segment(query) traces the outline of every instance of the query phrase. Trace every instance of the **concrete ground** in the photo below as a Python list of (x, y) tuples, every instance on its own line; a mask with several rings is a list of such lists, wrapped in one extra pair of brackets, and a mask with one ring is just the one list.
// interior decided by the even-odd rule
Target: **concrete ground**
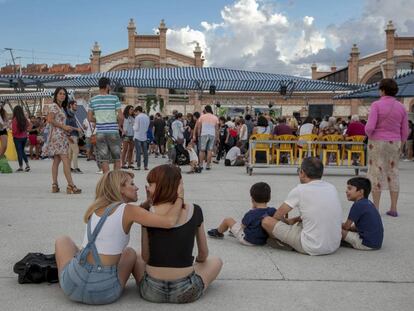
[[(385, 232), (383, 247), (380, 251), (367, 252), (344, 248), (329, 256), (312, 257), (265, 247), (246, 247), (238, 244), (233, 238), (226, 236), (224, 240), (208, 239), (210, 254), (220, 256), (224, 262), (224, 267), (218, 278), (206, 292), (205, 296), (193, 304), (177, 306), (148, 303), (139, 297), (134, 282), (130, 280), (122, 298), (114, 304), (100, 307), (100, 310), (210, 310), (361, 310), (414, 310), (414, 212), (413, 208), (414, 196), (412, 190), (414, 163), (401, 162), (401, 190), (399, 204), (400, 218), (383, 217)], [(100, 175), (96, 175), (95, 163), (82, 159), (79, 166), (86, 174), (74, 176), (75, 184), (83, 190), (82, 195), (51, 194), (51, 160), (31, 161), (32, 172), (26, 173), (16, 173), (0, 176), (0, 310), (84, 310), (94, 308), (71, 302), (65, 297), (57, 284), (19, 285), (12, 269), (14, 263), (30, 252), (54, 253), (54, 239), (61, 235), (69, 235), (79, 244), (84, 233), (83, 213), (94, 197), (94, 188)], [(231, 168), (215, 165), (211, 171), (193, 175), (184, 174), (185, 196), (187, 201), (199, 204), (203, 209), (206, 228), (216, 227), (223, 217), (230, 216), (240, 219), (249, 208), (249, 187), (258, 180), (268, 182), (272, 188), (271, 206), (278, 207), (291, 189), (298, 183), (295, 169), (278, 170), (279, 174), (275, 174), (273, 169), (255, 169), (253, 176), (248, 176), (243, 168)], [(350, 171), (329, 170), (325, 179), (335, 185), (339, 191), (345, 219), (351, 205), (346, 199), (344, 191)], [(136, 184), (140, 187), (139, 194), (143, 199), (146, 171), (134, 171)], [(131, 236), (131, 245), (139, 250), (139, 226), (134, 226)], [(389, 208), (389, 195), (385, 194), (381, 202), (381, 215)], [(163, 159), (150, 158), (150, 167), (163, 163)], [(67, 186), (61, 171), (59, 177), (61, 188)], [(16, 162), (10, 163), (16, 170)]]

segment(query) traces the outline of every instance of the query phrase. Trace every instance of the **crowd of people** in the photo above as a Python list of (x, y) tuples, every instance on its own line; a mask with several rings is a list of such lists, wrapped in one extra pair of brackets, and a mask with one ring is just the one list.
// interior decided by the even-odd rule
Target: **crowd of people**
[[(158, 113), (149, 117), (140, 106), (122, 108), (118, 97), (110, 94), (110, 80), (102, 77), (99, 81), (99, 94), (91, 99), (87, 118), (81, 125), (76, 119), (77, 102), (69, 99), (65, 88), (57, 88), (48, 114), (42, 154), (52, 158), (52, 193), (59, 193), (58, 170), (62, 161), (68, 194), (79, 194), (82, 190), (75, 186), (71, 173), (81, 173), (77, 161), (80, 137), (85, 136), (88, 160), (95, 160), (103, 174), (96, 188), (95, 199), (84, 214), (85, 230), (83, 242), (80, 248), (68, 237), (57, 238), (55, 246), (60, 285), (63, 291), (71, 300), (89, 304), (107, 304), (118, 300), (131, 274), (135, 279), (141, 297), (152, 302), (187, 303), (199, 299), (221, 271), (223, 260), (209, 255), (207, 237), (222, 238), (227, 230), (243, 245), (249, 246), (269, 244), (278, 248), (291, 249), (306, 255), (325, 255), (334, 253), (342, 244), (361, 250), (376, 250), (382, 247), (384, 231), (379, 209), (381, 191), (390, 190), (391, 207), (387, 215), (397, 217), (397, 204), (399, 189), (398, 163), (403, 144), (412, 149), (412, 124), (409, 124), (404, 106), (394, 98), (399, 90), (394, 80), (384, 79), (379, 86), (381, 98), (372, 104), (367, 123), (355, 116), (345, 120), (327, 117), (322, 120), (309, 118), (302, 121), (293, 117), (274, 119), (268, 114), (259, 115), (256, 119), (249, 115), (232, 119), (215, 116), (211, 106), (206, 105), (201, 113), (183, 115), (175, 110), (171, 118), (164, 118)], [(354, 177), (347, 181), (346, 196), (353, 204), (346, 220), (342, 220), (342, 208), (336, 187), (323, 180), (324, 165), (319, 157), (305, 157), (298, 170), (299, 184), (288, 193), (286, 199), (277, 209), (270, 206), (271, 186), (261, 181), (250, 188), (251, 208), (241, 220), (227, 217), (216, 227), (205, 232), (203, 211), (200, 206), (185, 199), (180, 163), (190, 164), (190, 174), (212, 169), (212, 162), (217, 163), (224, 157), (224, 165), (235, 166), (244, 165), (251, 135), (258, 134), (292, 134), (303, 135), (313, 133), (321, 136), (338, 133), (344, 136), (367, 135), (369, 159), (367, 177)], [(37, 119), (27, 119), (21, 107), (16, 105), (11, 122), (14, 141), (18, 155), (19, 171), (31, 171), (25, 149), (27, 138), (35, 142), (30, 150), (38, 153), (37, 139), (42, 131), (42, 126)], [(137, 188), (131, 169), (140, 170), (142, 166), (147, 171), (146, 201), (137, 206)], [(134, 223), (141, 224), (141, 254), (129, 247), (130, 231)], [(4, 155), (7, 117), (1, 109), (1, 142), (0, 157)], [(157, 157), (168, 157), (169, 163), (150, 168), (148, 159), (151, 152)], [(194, 243), (197, 242), (197, 255), (193, 257)], [(298, 214), (294, 217), (289, 216), (293, 209)], [(368, 199), (372, 191), (373, 202)]]

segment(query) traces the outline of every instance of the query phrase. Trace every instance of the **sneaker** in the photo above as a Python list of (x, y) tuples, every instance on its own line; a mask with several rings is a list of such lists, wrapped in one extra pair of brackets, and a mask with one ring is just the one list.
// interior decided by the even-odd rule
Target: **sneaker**
[(154, 157), (157, 158), (158, 158), (159, 155), (157, 154), (156, 153)]
[(95, 173), (97, 174), (103, 174), (103, 172), (104, 171), (100, 170)]
[(187, 174), (193, 174), (197, 171), (190, 170), (192, 171), (188, 171)]
[(72, 173), (75, 171), (72, 167), (71, 170)]
[(28, 166), (27, 165), (24, 171), (27, 172), (31, 171), (30, 170), (30, 167)]
[(133, 168), (133, 170), (140, 170), (140, 167), (135, 167), (137, 168)]
[(128, 166), (128, 169), (132, 169), (136, 168), (132, 165)]
[(20, 168), (15, 171), (17, 172), (23, 172), (23, 168)]
[(128, 169), (128, 166), (126, 165), (121, 166), (122, 169)]
[(284, 243), (277, 239), (273, 238), (268, 238), (267, 241), (267, 245), (268, 245), (273, 248), (283, 250), (292, 251), (293, 249), (291, 246), (285, 243)]
[(145, 171), (149, 170), (148, 167), (145, 167), (144, 169)]
[(213, 163), (218, 164), (219, 164), (219, 161), (215, 160), (213, 160)]
[(166, 156), (164, 155), (162, 155), (162, 158), (166, 158)]
[(211, 170), (211, 166), (209, 165), (207, 165), (206, 168), (206, 170)]
[(217, 238), (221, 239), (225, 236), (221, 233), (217, 231), (219, 230), (215, 229), (211, 229), (207, 232), (209, 236), (213, 238)]
[(77, 169), (74, 169), (74, 172), (79, 174), (83, 174), (83, 173), (79, 168), (75, 168)]

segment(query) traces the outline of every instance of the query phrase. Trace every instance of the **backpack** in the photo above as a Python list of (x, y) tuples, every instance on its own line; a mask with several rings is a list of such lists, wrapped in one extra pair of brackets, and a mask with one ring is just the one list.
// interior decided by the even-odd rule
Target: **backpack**
[(18, 276), (18, 284), (33, 283), (39, 283), (43, 282), (56, 283), (59, 281), (58, 276), (58, 271), (55, 256), (54, 254), (47, 255), (40, 253), (28, 253), (23, 259), (19, 261), (14, 265), (13, 270)]

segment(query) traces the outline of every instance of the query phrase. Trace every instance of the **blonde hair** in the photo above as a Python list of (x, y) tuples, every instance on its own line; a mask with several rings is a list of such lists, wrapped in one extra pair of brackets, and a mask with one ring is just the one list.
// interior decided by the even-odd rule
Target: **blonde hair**
[(134, 174), (124, 171), (120, 170), (116, 170), (105, 173), (98, 182), (96, 188), (95, 194), (95, 198), (94, 202), (90, 205), (86, 212), (84, 216), (84, 222), (87, 223), (92, 214), (99, 209), (102, 208), (108, 207), (110, 204), (118, 202), (123, 202), (121, 191), (121, 187), (125, 185), (129, 178), (134, 178)]

